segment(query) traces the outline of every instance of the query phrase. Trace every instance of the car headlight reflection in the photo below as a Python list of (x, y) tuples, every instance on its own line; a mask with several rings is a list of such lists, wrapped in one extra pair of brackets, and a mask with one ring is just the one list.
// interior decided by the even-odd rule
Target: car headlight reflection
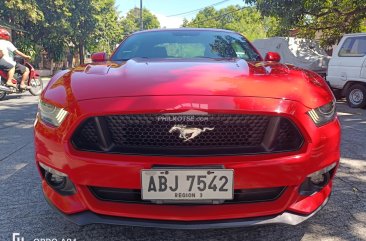
[(68, 112), (62, 108), (59, 108), (53, 105), (40, 100), (38, 107), (38, 113), (41, 120), (45, 123), (50, 125), (54, 127), (59, 127), (62, 123), (68, 114)]
[(332, 101), (332, 102), (311, 110), (308, 113), (308, 114), (314, 122), (316, 126), (320, 127), (321, 126), (326, 124), (330, 122), (335, 118), (336, 114), (335, 101)]

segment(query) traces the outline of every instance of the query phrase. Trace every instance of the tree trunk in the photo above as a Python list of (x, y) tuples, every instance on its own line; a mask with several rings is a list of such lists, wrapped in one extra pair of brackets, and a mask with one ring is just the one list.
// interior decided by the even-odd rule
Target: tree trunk
[(52, 76), (54, 73), (54, 67), (53, 56), (51, 59), (50, 70)]
[(84, 64), (85, 59), (84, 56), (84, 43), (81, 41), (79, 45), (79, 52), (80, 64)]

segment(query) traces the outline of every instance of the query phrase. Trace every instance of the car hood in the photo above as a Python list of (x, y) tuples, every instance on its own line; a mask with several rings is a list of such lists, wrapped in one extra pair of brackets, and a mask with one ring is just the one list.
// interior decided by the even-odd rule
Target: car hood
[(311, 72), (292, 66), (267, 62), (247, 62), (241, 59), (232, 59), (228, 60), (214, 59), (175, 60), (171, 59), (149, 59), (138, 58), (123, 62), (111, 62), (96, 64), (83, 65), (67, 71), (61, 72), (53, 77), (47, 88), (43, 93), (43, 98), (53, 100), (65, 106), (68, 101), (80, 101), (89, 99), (119, 97), (144, 96), (202, 95), (213, 96), (245, 96), (286, 99), (302, 102), (306, 106), (313, 108), (329, 102), (332, 98), (330, 91), (323, 80), (319, 81), (312, 81), (314, 77)]

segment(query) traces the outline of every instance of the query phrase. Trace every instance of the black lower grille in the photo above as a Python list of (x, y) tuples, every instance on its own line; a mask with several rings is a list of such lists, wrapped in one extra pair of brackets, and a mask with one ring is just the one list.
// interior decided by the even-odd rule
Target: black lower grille
[(220, 155), (268, 153), (294, 151), (299, 149), (303, 142), (303, 137), (293, 123), (288, 118), (273, 116), (259, 115), (220, 114), (198, 115), (172, 115), (143, 114), (139, 115), (117, 115), (92, 117), (83, 122), (77, 129), (72, 138), (72, 142), (77, 150), (130, 154), (157, 155)]
[[(234, 198), (231, 200), (227, 200), (223, 203), (225, 204), (249, 203), (258, 202), (264, 202), (273, 201), (277, 199), (281, 196), (285, 189), (285, 187), (276, 187), (272, 188), (248, 189), (240, 189), (234, 190)], [(152, 202), (145, 200), (141, 200), (141, 191), (137, 189), (123, 189), (111, 188), (93, 187), (89, 187), (89, 189), (94, 196), (98, 199), (104, 201), (119, 202), (130, 203), (153, 204)]]

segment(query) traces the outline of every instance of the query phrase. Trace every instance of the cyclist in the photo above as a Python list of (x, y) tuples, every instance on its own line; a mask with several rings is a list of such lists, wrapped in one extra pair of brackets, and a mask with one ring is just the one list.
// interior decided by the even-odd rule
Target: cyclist
[(10, 33), (6, 30), (0, 28), (0, 56), (2, 56), (0, 59), (0, 68), (8, 73), (8, 77), (6, 85), (17, 88), (16, 84), (13, 84), (12, 81), (15, 72), (22, 75), (20, 86), (21, 89), (26, 89), (29, 87), (25, 83), (29, 75), (29, 69), (24, 66), (14, 61), (14, 54), (18, 55), (22, 57), (28, 61), (31, 57), (23, 53), (16, 48), (10, 41)]

